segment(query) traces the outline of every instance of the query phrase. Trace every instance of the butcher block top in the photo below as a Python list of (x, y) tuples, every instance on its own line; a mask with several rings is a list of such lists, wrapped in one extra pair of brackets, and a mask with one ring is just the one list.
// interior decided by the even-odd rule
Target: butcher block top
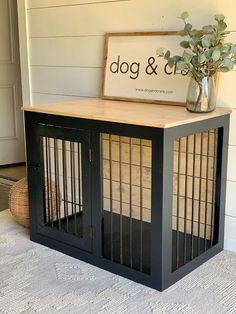
[(216, 108), (212, 113), (191, 113), (187, 111), (185, 107), (169, 105), (163, 105), (144, 103), (140, 103), (123, 101), (105, 100), (97, 98), (90, 98), (81, 100), (62, 102), (58, 103), (27, 106), (22, 107), (22, 110), (26, 111), (71, 117), (105, 121), (142, 126), (164, 128), (168, 128), (205, 120), (216, 117), (227, 115), (231, 113), (231, 109), (227, 108)]

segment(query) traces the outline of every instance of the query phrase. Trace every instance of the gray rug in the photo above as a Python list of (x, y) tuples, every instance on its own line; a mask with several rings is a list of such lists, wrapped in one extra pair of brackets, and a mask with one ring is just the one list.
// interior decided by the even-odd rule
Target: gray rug
[(68, 314), (66, 313), (83, 314), (141, 313), (195, 314), (199, 313), (210, 314), (236, 313), (236, 253), (224, 251), (212, 259), (164, 292), (159, 292), (110, 273), (55, 251), (29, 241), (28, 231), (15, 223), (8, 210), (0, 212), (0, 313), (9, 314), (41, 313), (46, 314), (53, 313)]

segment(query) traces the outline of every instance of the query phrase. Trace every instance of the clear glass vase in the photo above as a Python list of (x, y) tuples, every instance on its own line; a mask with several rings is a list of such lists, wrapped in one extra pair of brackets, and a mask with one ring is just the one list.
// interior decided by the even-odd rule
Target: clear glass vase
[(216, 92), (215, 81), (214, 77), (210, 76), (212, 77), (205, 77), (200, 81), (198, 82), (192, 78), (190, 78), (188, 89), (186, 102), (187, 104), (187, 110), (191, 112), (200, 113), (210, 112), (214, 110), (216, 107)]

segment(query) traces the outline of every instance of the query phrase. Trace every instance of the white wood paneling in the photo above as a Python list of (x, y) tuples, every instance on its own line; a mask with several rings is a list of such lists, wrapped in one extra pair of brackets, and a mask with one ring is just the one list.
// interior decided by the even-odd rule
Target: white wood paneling
[(102, 56), (104, 47), (104, 36), (95, 36), (91, 37), (76, 37), (42, 38), (31, 38), (31, 65), (47, 65), (64, 66), (68, 66), (101, 67), (103, 64), (103, 60)]
[(232, 216), (236, 217), (236, 182), (234, 181), (227, 181), (227, 185), (226, 202), (226, 215)]
[(236, 251), (236, 219), (235, 217), (227, 216), (226, 214), (225, 221), (225, 235), (224, 248), (228, 250), (231, 250)]
[(221, 107), (225, 107), (236, 108), (236, 98), (235, 87), (236, 75), (236, 71), (231, 71), (229, 72), (220, 74), (218, 92), (217, 102), (217, 106)]
[(23, 105), (28, 105), (32, 103), (31, 100), (31, 89), (30, 66), (30, 53), (29, 48), (28, 25), (28, 18), (26, 4), (27, 6), (26, 0), (17, 1), (18, 24), (19, 40), (20, 63), (21, 69), (21, 79), (22, 93), (22, 97)]
[[(230, 120), (230, 129), (229, 144), (232, 145), (236, 145), (236, 109), (233, 109)], [(236, 103), (235, 104), (236, 106)]]
[(235, 181), (236, 181), (236, 146), (231, 146), (230, 144), (229, 148), (228, 165), (228, 180)]
[(74, 0), (70, 2), (67, 0), (28, 0), (28, 7), (29, 9), (54, 7), (57, 6), (66, 6), (70, 5), (72, 6), (79, 5), (94, 4), (98, 4), (102, 2), (114, 2), (131, 1), (129, 0)]
[(87, 69), (83, 68), (65, 67), (31, 67), (32, 79), (32, 91), (45, 93), (66, 95), (70, 96), (83, 96), (98, 97), (100, 92), (100, 87), (101, 69), (93, 68)]
[(223, 12), (227, 15), (228, 24), (230, 29), (236, 28), (234, 12), (236, 5), (233, 0), (229, 0), (226, 6), (222, 0), (211, 0), (205, 1), (204, 6), (199, 6), (199, 1), (195, 0), (191, 1), (185, 0), (178, 2), (178, 7), (174, 6), (171, 0), (159, 3), (155, 0), (144, 1), (144, 0), (130, 1), (100, 3), (97, 5), (91, 5), (69, 6), (73, 2), (68, 0), (68, 6), (58, 7), (46, 9), (29, 10), (30, 35), (35, 37), (62, 36), (91, 35), (95, 34), (99, 35), (109, 31), (146, 30), (177, 30), (183, 28), (183, 23), (177, 17), (181, 12), (186, 10), (190, 13), (192, 21), (195, 27), (200, 27), (204, 23), (213, 22), (213, 14)]
[(32, 97), (33, 104), (41, 104), (52, 103), (68, 101), (72, 100), (81, 99), (84, 97), (74, 96), (67, 96), (63, 95), (49, 94), (38, 93), (34, 93), (33, 92)]

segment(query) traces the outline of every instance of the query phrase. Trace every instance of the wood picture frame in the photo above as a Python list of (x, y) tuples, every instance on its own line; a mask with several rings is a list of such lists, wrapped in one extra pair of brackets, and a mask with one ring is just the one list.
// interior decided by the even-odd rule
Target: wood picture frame
[(186, 104), (186, 96), (189, 80), (188, 76), (180, 74), (178, 70), (168, 68), (167, 61), (162, 58), (158, 58), (155, 51), (162, 46), (166, 50), (170, 49), (172, 54), (182, 54), (182, 48), (178, 45), (181, 39), (176, 31), (167, 31), (165, 32), (137, 32), (115, 33), (107, 33), (105, 37), (104, 54), (104, 62), (101, 92), (101, 98), (105, 99), (130, 101), (185, 106)]

